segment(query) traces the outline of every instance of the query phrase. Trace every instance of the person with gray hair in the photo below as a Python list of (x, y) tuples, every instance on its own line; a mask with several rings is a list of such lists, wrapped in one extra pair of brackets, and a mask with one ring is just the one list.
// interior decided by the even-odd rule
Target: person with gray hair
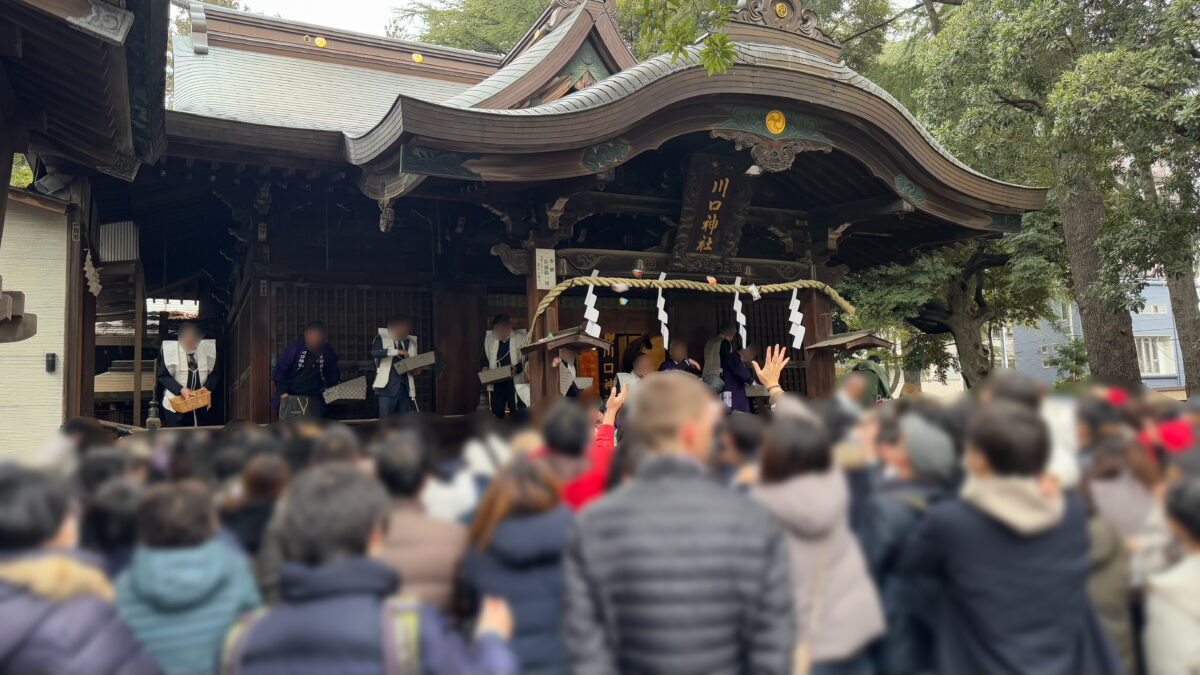
[(882, 594), (888, 630), (875, 652), (877, 671), (885, 673), (930, 672), (933, 666), (934, 626), (937, 588), (927, 580), (904, 578), (895, 570), (902, 548), (931, 505), (947, 496), (947, 487), (953, 478), (957, 463), (951, 437), (915, 413), (899, 414), (891, 406), (878, 410), (873, 452), (883, 464), (884, 480), (868, 499), (858, 534), (872, 575)]

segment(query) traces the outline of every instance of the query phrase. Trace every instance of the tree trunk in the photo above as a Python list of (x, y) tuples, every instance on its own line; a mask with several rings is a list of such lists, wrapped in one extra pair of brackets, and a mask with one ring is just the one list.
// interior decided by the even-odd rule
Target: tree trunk
[(1100, 277), (1101, 259), (1097, 245), (1101, 222), (1105, 214), (1103, 196), (1093, 185), (1084, 180), (1066, 177), (1074, 171), (1066, 171), (1064, 165), (1074, 158), (1060, 157), (1054, 161), (1056, 186), (1075, 301), (1079, 309), (1091, 373), (1102, 382), (1135, 386), (1141, 383), (1130, 314), (1127, 310), (1110, 311), (1090, 290)]
[(982, 383), (990, 372), (991, 368), (990, 354), (983, 344), (982, 335), (982, 323), (972, 320), (958, 320), (954, 318), (949, 323), (957, 352), (962, 376), (966, 387), (970, 389)]
[(1189, 398), (1200, 389), (1200, 302), (1195, 285), (1195, 268), (1193, 262), (1188, 262), (1185, 274), (1167, 276), (1167, 286), (1182, 359), (1181, 365), (1187, 394)]

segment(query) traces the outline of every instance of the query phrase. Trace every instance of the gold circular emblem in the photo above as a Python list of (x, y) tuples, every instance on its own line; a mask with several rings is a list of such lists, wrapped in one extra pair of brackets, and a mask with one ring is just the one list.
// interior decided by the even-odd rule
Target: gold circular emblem
[(423, 55), (419, 53), (413, 53), (411, 57), (413, 62), (419, 63), (423, 63), (424, 59)]
[(327, 46), (327, 42), (326, 38), (322, 37), (316, 37), (314, 41), (315, 45), (320, 48), (323, 48)]
[(787, 18), (789, 11), (788, 7), (784, 2), (780, 2), (775, 5), (775, 12), (779, 18)]
[(766, 116), (765, 121), (765, 125), (768, 131), (773, 135), (777, 135), (783, 132), (786, 126), (786, 118), (782, 112), (778, 110), (771, 110)]

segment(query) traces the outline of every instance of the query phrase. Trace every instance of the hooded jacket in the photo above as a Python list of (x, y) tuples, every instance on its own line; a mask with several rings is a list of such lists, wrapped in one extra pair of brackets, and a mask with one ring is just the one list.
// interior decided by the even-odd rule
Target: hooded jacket
[(399, 572), (406, 592), (447, 613), (451, 612), (455, 580), (466, 549), (466, 530), (458, 524), (427, 515), (416, 499), (395, 499), (393, 504), (380, 557)]
[(1105, 675), (1123, 671), (1087, 595), (1089, 539), (1086, 513), (1077, 496), (1044, 495), (1034, 479), (994, 478), (968, 480), (959, 499), (945, 500), (933, 506), (917, 528), (902, 557), (899, 571), (909, 575), (932, 574), (942, 583), (937, 628), (936, 670), (940, 673), (1037, 673), (1047, 675)]
[(615, 673), (723, 674), (728, 673), (790, 673), (796, 632), (793, 594), (779, 590), (791, 588), (787, 546), (782, 530), (762, 505), (719, 485), (708, 476), (700, 462), (679, 454), (657, 453), (639, 462), (634, 480), (579, 511), (567, 545), (564, 632), (572, 672)]
[(473, 594), (499, 596), (508, 602), (514, 617), (514, 632), (510, 644), (517, 659), (521, 673), (559, 673), (567, 671), (560, 632), (560, 624), (563, 589), (563, 553), (572, 519), (571, 510), (561, 504), (555, 509), (535, 515), (510, 517), (497, 524), (486, 550), (481, 552), (475, 545), (469, 548), (463, 566), (464, 583)]
[[(837, 661), (855, 656), (884, 631), (884, 619), (880, 599), (868, 572), (861, 549), (849, 526), (849, 492), (843, 471), (835, 468), (825, 472), (800, 475), (781, 483), (759, 487), (754, 493), (783, 526), (787, 537), (797, 624), (797, 645), (808, 640), (813, 663)], [(814, 613), (813, 602), (819, 603)], [(810, 617), (816, 620), (809, 626)]]
[[(354, 558), (313, 568), (290, 562), (282, 565), (280, 586), (281, 600), (247, 631), (239, 671), (245, 675), (278, 675), (282, 673), (352, 673), (356, 675), (384, 675), (387, 671), (384, 663), (382, 611), (384, 602), (400, 589), (400, 578), (392, 568), (371, 558)], [(515, 661), (501, 636), (489, 633), (478, 637), (473, 653), (436, 610), (423, 604), (418, 617), (420, 673), (444, 675), (500, 674), (516, 673)]]
[(1200, 675), (1200, 608), (1200, 554), (1193, 553), (1166, 572), (1151, 577), (1146, 586), (1146, 624), (1143, 640), (1148, 675)]
[(260, 604), (260, 597), (247, 561), (222, 541), (214, 538), (199, 546), (174, 549), (157, 549), (140, 546), (136, 549), (129, 569), (118, 578), (116, 586), (118, 611), (140, 642), (168, 674), (212, 673), (216, 671), (218, 654), (225, 632), (239, 616)]
[(140, 646), (111, 603), (113, 591), (103, 572), (85, 555), (75, 552), (43, 550), (0, 560), (0, 673), (18, 675), (59, 673), (77, 675), (150, 674), (161, 672), (153, 660)]
[(928, 577), (910, 578), (898, 573), (897, 569), (906, 541), (933, 504), (946, 497), (941, 487), (917, 480), (894, 480), (884, 482), (868, 500), (862, 526), (858, 533), (861, 546), (883, 602), (887, 629), (876, 655), (881, 673), (929, 672), (933, 665), (934, 635), (938, 589), (937, 581)]

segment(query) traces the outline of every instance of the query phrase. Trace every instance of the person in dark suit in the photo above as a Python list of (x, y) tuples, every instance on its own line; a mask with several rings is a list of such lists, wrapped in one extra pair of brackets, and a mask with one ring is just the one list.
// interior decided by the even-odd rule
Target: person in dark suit
[(379, 404), (379, 418), (383, 419), (392, 415), (415, 411), (415, 384), (413, 375), (418, 374), (419, 370), (401, 374), (394, 371), (393, 364), (417, 353), (416, 337), (411, 335), (412, 319), (406, 315), (398, 314), (389, 319), (386, 328), (379, 330), (370, 347), (370, 356), (375, 360), (377, 371), (373, 386)]

